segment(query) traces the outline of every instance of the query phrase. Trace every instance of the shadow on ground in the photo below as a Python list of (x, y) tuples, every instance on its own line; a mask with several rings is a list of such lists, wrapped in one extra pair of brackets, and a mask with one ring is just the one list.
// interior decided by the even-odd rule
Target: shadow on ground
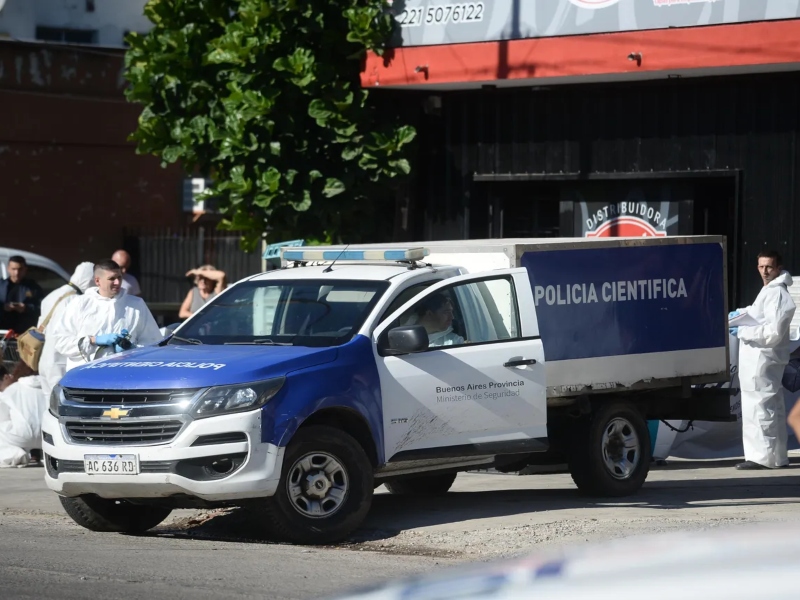
[[(375, 495), (371, 510), (363, 526), (338, 548), (391, 539), (406, 530), (484, 519), (540, 513), (546, 511), (554, 521), (567, 516), (558, 516), (568, 510), (625, 507), (668, 510), (671, 518), (680, 517), (683, 510), (721, 506), (729, 507), (789, 503), (794, 503), (800, 489), (800, 460), (796, 458), (792, 467), (771, 473), (761, 471), (758, 476), (733, 470), (734, 461), (692, 463), (682, 462), (654, 468), (654, 473), (659, 470), (682, 470), (687, 472), (687, 478), (669, 481), (649, 480), (637, 495), (624, 498), (595, 498), (583, 496), (565, 480), (564, 487), (541, 489), (507, 489), (516, 479), (512, 476), (497, 476), (503, 479), (502, 490), (456, 491), (440, 496), (399, 496), (383, 493)], [(191, 517), (172, 522), (153, 531), (153, 535), (198, 539), (208, 539), (244, 543), (271, 543), (270, 536), (259, 532), (246, 509), (235, 508), (205, 511)], [(691, 469), (727, 467), (732, 470), (731, 478), (691, 479)]]

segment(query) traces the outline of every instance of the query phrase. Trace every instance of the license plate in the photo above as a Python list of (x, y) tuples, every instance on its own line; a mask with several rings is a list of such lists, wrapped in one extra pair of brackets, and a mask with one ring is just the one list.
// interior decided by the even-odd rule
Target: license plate
[(112, 475), (135, 475), (139, 473), (139, 464), (137, 455), (123, 454), (125, 455), (105, 454), (98, 455), (84, 455), (84, 462), (85, 471), (87, 474)]

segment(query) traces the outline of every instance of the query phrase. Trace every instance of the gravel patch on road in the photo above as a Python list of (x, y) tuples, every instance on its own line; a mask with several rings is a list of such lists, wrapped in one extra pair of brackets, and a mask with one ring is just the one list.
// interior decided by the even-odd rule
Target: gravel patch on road
[(443, 557), (460, 557), (473, 559), (507, 557), (539, 549), (633, 536), (688, 529), (696, 531), (751, 522), (746, 518), (685, 519), (672, 518), (620, 519), (573, 518), (513, 527), (485, 528), (468, 531), (402, 531), (383, 539), (372, 539), (358, 543), (363, 549), (402, 554), (421, 554)]
[[(477, 560), (513, 556), (539, 549), (670, 531), (689, 529), (696, 531), (731, 525), (743, 524), (757, 520), (746, 518), (666, 518), (625, 519), (609, 518), (570, 518), (526, 525), (506, 527), (483, 527), (470, 530), (454, 530), (446, 531), (425, 529), (396, 531), (386, 530), (359, 530), (346, 541), (333, 547), (358, 551), (368, 551), (394, 554)], [(158, 528), (156, 532), (162, 535), (203, 539), (216, 539), (256, 543), (272, 543), (268, 536), (256, 532), (241, 509), (220, 509), (211, 511), (201, 511), (190, 517), (174, 520)]]

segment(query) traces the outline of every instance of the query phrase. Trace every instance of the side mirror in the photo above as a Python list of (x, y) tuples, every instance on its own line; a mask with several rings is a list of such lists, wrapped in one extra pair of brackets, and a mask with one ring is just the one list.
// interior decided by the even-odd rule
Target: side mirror
[(398, 355), (415, 353), (427, 350), (429, 346), (429, 339), (426, 329), (420, 325), (412, 325), (396, 327), (389, 330), (381, 349), (385, 355)]

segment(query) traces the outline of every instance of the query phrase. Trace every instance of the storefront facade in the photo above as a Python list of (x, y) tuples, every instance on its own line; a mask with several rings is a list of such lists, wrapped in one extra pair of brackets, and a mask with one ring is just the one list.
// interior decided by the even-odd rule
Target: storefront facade
[(734, 304), (749, 303), (759, 288), (754, 256), (765, 246), (781, 251), (790, 270), (800, 271), (800, 236), (796, 236), (798, 154), (800, 83), (800, 2), (769, 0), (763, 2), (664, 0), (500, 0), (493, 2), (393, 2), (403, 26), (397, 48), (385, 59), (371, 56), (362, 75), (363, 86), (381, 90), (381, 102), (395, 107), (417, 126), (419, 139), (412, 162), (414, 170), (402, 207), (405, 239), (639, 235), (718, 234), (729, 236), (729, 284)]

